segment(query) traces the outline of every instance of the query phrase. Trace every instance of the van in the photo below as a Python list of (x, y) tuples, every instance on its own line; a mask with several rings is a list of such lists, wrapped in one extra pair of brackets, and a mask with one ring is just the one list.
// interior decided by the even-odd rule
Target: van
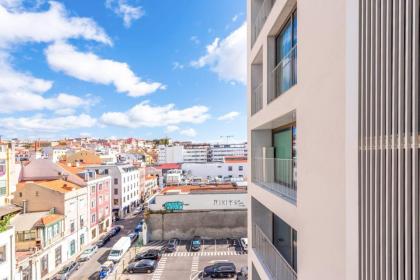
[(131, 241), (130, 237), (126, 236), (122, 237), (115, 243), (110, 252), (107, 260), (115, 262), (118, 262), (129, 249), (131, 245)]

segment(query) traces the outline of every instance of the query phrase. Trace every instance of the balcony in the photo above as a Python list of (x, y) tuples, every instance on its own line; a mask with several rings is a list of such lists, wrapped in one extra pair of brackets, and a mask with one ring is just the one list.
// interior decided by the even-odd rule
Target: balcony
[(297, 280), (297, 275), (293, 268), (289, 264), (272, 243), (270, 239), (265, 235), (261, 228), (254, 224), (253, 229), (252, 247), (260, 261), (267, 271), (271, 276), (270, 279), (279, 280)]
[(263, 97), (263, 85), (261, 82), (259, 85), (252, 90), (251, 107), (251, 115), (253, 115), (262, 109)]
[(295, 45), (283, 58), (274, 68), (271, 73), (272, 88), (269, 92), (268, 97), (268, 102), (272, 101), (290, 88), (297, 83), (297, 45)]
[(263, 158), (262, 158), (254, 158), (252, 161), (252, 182), (275, 193), (291, 203), (296, 204), (297, 180), (296, 159)]
[[(252, 29), (251, 34), (252, 44), (253, 46), (255, 42), (267, 18), (272, 8), (273, 4), (276, 0), (264, 0), (260, 6), (256, 8), (257, 12), (256, 15), (253, 20)], [(254, 2), (258, 2), (260, 1), (256, 1)]]

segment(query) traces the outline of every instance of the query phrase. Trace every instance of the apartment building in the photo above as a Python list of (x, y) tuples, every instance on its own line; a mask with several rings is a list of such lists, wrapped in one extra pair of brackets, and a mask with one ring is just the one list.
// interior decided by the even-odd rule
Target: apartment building
[(124, 217), (140, 204), (140, 190), (139, 167), (128, 164), (117, 164), (115, 165), (93, 165), (88, 168), (96, 170), (98, 174), (102, 174), (111, 176), (111, 186), (112, 198), (111, 205), (113, 213), (113, 217)]
[(179, 163), (183, 162), (184, 158), (183, 159), (184, 149), (182, 145), (159, 145), (158, 148), (158, 162), (159, 164), (172, 163)]
[(109, 230), (112, 224), (111, 201), (111, 176), (97, 169), (86, 167), (81, 167), (76, 164), (67, 164), (61, 163), (60, 166), (67, 171), (82, 178), (84, 182), (84, 186), (86, 187), (88, 196), (88, 221), (86, 221), (89, 225), (89, 243), (99, 238), (99, 235)]
[(183, 160), (183, 162), (201, 162), (203, 163), (208, 161), (209, 159), (209, 153), (210, 145), (205, 143), (190, 143), (184, 145)]
[(223, 162), (226, 156), (227, 157), (247, 157), (247, 143), (241, 143), (237, 144), (212, 144), (209, 151), (209, 160), (213, 162)]
[(276, 0), (248, 0), (248, 139), (250, 156), (248, 233), (250, 242), (249, 263), (251, 279), (302, 280), (322, 279), (327, 280), (420, 279), (419, 192), (419, 55), (420, 9), (418, 0), (396, 1)]

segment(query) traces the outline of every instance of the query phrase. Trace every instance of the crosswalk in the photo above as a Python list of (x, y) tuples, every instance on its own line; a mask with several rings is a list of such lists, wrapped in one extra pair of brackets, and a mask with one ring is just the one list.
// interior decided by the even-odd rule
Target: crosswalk
[(164, 270), (166, 265), (167, 259), (166, 257), (162, 257), (158, 264), (158, 265), (153, 274), (152, 279), (153, 280), (159, 280)]
[(188, 257), (211, 256), (226, 256), (239, 255), (243, 255), (247, 253), (240, 251), (217, 251), (215, 252), (179, 252), (169, 253), (165, 253), (164, 256), (171, 257)]
[(192, 274), (198, 272), (199, 268), (198, 270), (199, 262), (199, 258), (198, 256), (194, 256), (192, 261), (191, 272)]

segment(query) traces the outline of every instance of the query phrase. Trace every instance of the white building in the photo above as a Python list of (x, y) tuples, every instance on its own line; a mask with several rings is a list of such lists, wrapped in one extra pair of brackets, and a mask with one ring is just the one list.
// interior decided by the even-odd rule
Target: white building
[(140, 187), (139, 168), (135, 166), (128, 164), (119, 164), (115, 165), (100, 165), (90, 166), (90, 167), (98, 170), (101, 174), (110, 175), (112, 179), (111, 182), (112, 202), (111, 200), (112, 209), (114, 216), (123, 217), (125, 216), (135, 208), (139, 205), (140, 201), (139, 199), (140, 195)]
[(66, 155), (69, 151), (69, 149), (64, 147), (46, 147), (42, 149), (42, 150), (44, 157), (49, 159), (55, 163), (56, 163), (65, 158)]
[(15, 230), (13, 226), (9, 226), (6, 230), (0, 233), (0, 279), (5, 279), (10, 280), (14, 279), (16, 263), (15, 250)]
[(8, 142), (0, 142), (0, 206), (9, 204), (12, 198), (11, 194), (15, 191), (16, 186), (20, 170), (20, 164), (16, 164), (15, 159), (15, 148), (14, 143)]
[(239, 179), (240, 178), (245, 179), (247, 176), (247, 167), (248, 165), (246, 160), (240, 159), (242, 160), (227, 160), (224, 162), (195, 163), (182, 163), (182, 169), (186, 177), (196, 177), (223, 180)]
[(208, 162), (209, 158), (209, 151), (210, 145), (208, 144), (185, 144), (184, 147), (183, 158), (183, 162), (187, 163), (190, 162), (203, 163)]
[(247, 143), (241, 143), (237, 144), (213, 144), (210, 146), (209, 161), (216, 162), (223, 162), (225, 157), (244, 157), (246, 158), (248, 153), (247, 150)]
[(158, 162), (159, 164), (170, 163), (179, 163), (183, 162), (184, 158), (184, 147), (181, 145), (159, 145), (158, 148)]

